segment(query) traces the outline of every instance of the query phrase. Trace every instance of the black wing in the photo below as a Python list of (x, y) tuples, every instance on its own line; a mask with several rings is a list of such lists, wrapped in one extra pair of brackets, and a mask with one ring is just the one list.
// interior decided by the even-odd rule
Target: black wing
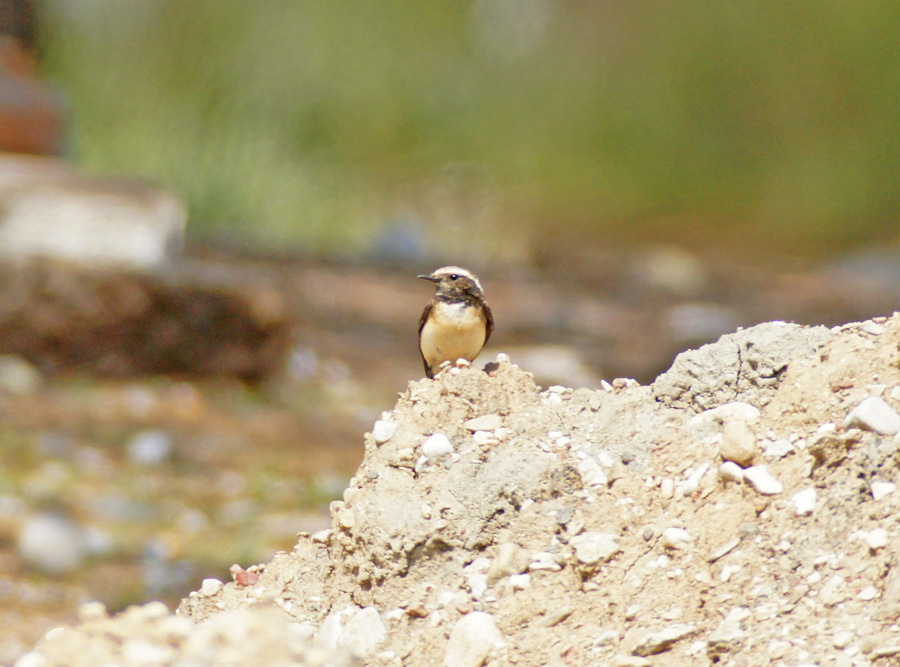
[(423, 361), (426, 377), (433, 380), (433, 373), (431, 367), (425, 358), (421, 348), (421, 333), (434, 305), (434, 301), (432, 299), (426, 306), (420, 318), (418, 329), (418, 334), (420, 341), (419, 345), (420, 355)]
[(494, 328), (494, 322), (491, 310), (487, 303), (488, 302), (483, 302), (484, 311), (486, 318), (486, 329), (485, 334), (484, 345), (486, 345), (489, 339)]

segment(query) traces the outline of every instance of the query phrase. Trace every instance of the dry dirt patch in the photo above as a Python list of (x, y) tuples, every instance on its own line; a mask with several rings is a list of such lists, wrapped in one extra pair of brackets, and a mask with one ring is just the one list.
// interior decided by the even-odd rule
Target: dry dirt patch
[(402, 665), (800, 665), (888, 665), (900, 657), (900, 577), (897, 566), (897, 432), (900, 428), (900, 317), (829, 329), (771, 323), (743, 331), (680, 358), (653, 386), (618, 381), (597, 390), (536, 387), (530, 375), (502, 358), (485, 372), (474, 368), (452, 369), (433, 381), (415, 381), (365, 437), (365, 459), (339, 502), (332, 503), (332, 528), (313, 535), (302, 534), (294, 550), (250, 571), (235, 570), (235, 583), (209, 581), (183, 601), (175, 616), (151, 604), (109, 619), (97, 607), (84, 609), (82, 625), (52, 632), (21, 666), (100, 664), (333, 664)]

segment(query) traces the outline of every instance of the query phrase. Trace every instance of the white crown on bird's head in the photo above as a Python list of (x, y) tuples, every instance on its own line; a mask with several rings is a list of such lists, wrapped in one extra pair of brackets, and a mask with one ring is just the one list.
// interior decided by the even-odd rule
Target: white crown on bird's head
[(483, 288), (477, 276), (467, 269), (457, 266), (446, 266), (436, 269), (431, 275), (435, 277), (447, 276), (455, 274), (469, 278), (474, 282), (480, 292), (484, 292)]

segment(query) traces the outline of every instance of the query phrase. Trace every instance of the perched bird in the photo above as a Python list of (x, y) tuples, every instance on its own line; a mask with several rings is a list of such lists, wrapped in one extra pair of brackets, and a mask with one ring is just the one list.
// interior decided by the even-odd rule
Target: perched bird
[(454, 362), (459, 359), (474, 360), (488, 340), (493, 330), (493, 319), (491, 310), (484, 298), (484, 293), (479, 279), (468, 270), (453, 265), (437, 269), (429, 275), (419, 275), (418, 278), (432, 281), (436, 286), (436, 295), (425, 307), (419, 322), (419, 345), (427, 378), (433, 378), (440, 365), (446, 361)]

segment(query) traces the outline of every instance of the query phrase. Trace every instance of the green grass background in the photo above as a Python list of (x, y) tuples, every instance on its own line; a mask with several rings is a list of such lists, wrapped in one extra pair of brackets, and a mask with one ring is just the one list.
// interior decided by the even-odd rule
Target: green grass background
[(225, 237), (263, 246), (321, 252), (362, 250), (384, 225), (401, 218), (417, 221), (434, 246), (471, 243), (473, 231), (495, 251), (529, 252), (550, 240), (595, 243), (608, 238), (730, 240), (771, 250), (821, 250), (895, 239), (900, 202), (900, 3), (883, 0), (853, 4), (844, 0), (608, 2), (513, 0), (368, 2), (361, 0), (173, 0), (47, 2), (42, 6), (45, 71), (67, 91), (73, 124), (72, 155), (93, 172), (148, 178), (181, 193), (191, 207), (190, 234), (196, 239)]

